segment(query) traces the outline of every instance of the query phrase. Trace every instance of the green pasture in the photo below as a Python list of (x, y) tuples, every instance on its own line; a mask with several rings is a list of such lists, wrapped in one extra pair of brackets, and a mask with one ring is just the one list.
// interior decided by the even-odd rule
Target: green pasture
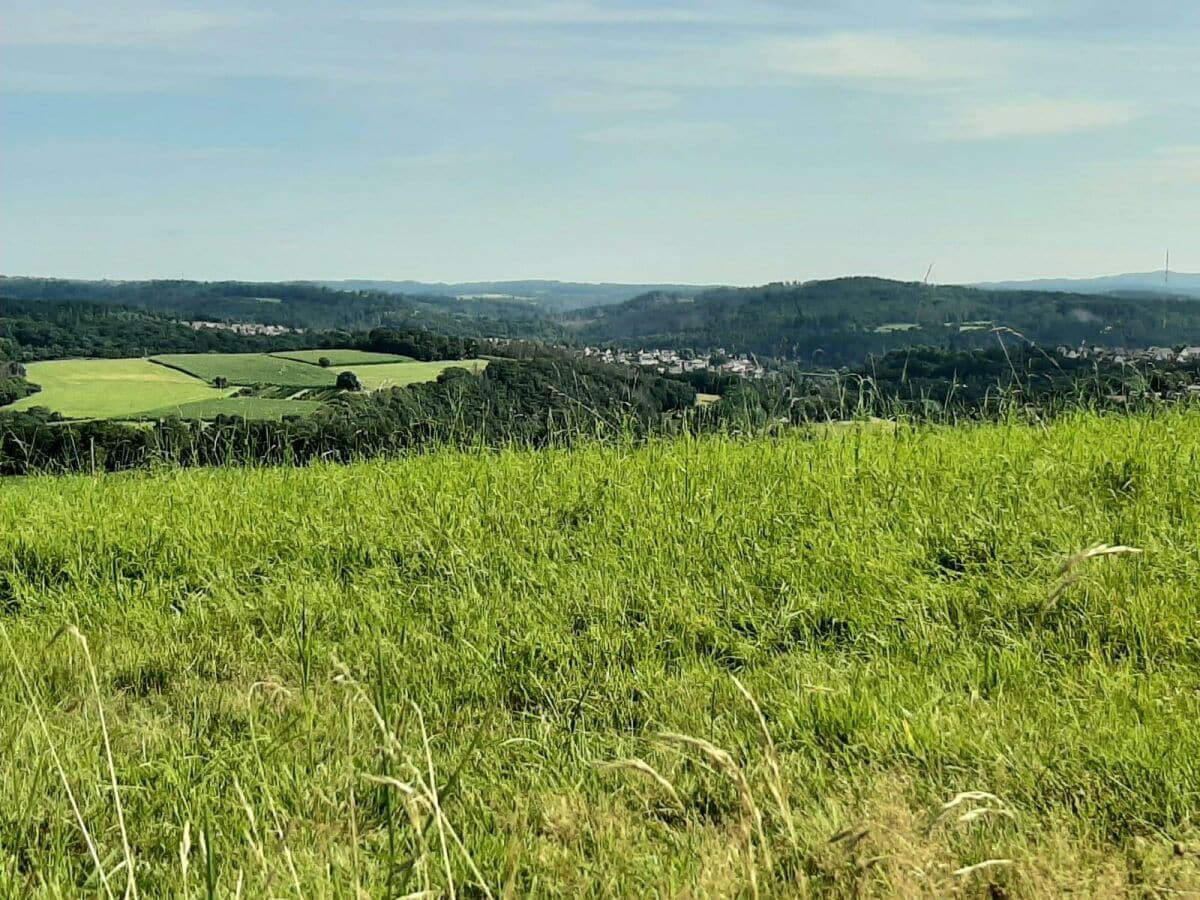
[(271, 354), (275, 357), (297, 361), (317, 366), (321, 358), (329, 359), (332, 366), (339, 367), (408, 362), (411, 358), (400, 355), (350, 349), (329, 349), (325, 350), (307, 350), (291, 351)]
[(0, 896), (285, 897), (1190, 897), (1200, 882), (1200, 412), (1167, 412), (1141, 417), (1072, 416), (1052, 424), (820, 429), (758, 439), (716, 437), (568, 450), (443, 453), (340, 467), (208, 469), (113, 477), (23, 478), (0, 489)]
[(160, 407), (203, 401), (219, 400), (229, 394), (229, 390), (219, 390), (187, 374), (155, 364), (145, 359), (76, 359), (35, 362), (27, 364), (28, 381), (41, 386), (42, 390), (11, 405), (7, 409), (20, 410), (38, 406), (47, 408), (69, 418), (122, 418), (135, 416)]

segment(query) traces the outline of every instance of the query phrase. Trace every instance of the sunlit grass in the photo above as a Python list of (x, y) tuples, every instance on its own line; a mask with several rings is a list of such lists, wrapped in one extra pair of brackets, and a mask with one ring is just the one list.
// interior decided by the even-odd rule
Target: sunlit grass
[[(749, 441), (717, 437), (545, 452), (449, 453), (339, 467), (170, 471), (156, 475), (28, 479), (0, 484), (0, 895), (45, 894), (124, 893), (131, 871), (146, 896), (401, 896), (422, 891), (455, 896), (954, 896), (1165, 895), (1200, 885), (1200, 593), (1200, 413), (1169, 412), (1152, 417), (1068, 417), (1046, 428), (1004, 424), (958, 428), (838, 428)], [(134, 864), (125, 865), (117, 798)]]

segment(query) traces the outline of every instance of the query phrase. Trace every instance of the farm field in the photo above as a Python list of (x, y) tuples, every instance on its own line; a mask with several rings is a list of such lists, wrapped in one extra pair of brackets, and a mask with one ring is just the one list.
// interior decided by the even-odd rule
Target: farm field
[(219, 400), (232, 392), (217, 389), (189, 375), (153, 363), (145, 359), (71, 359), (28, 363), (28, 381), (41, 385), (42, 390), (5, 408), (11, 410), (45, 407), (68, 418), (121, 418), (135, 416), (160, 407), (203, 401)]
[(426, 362), (412, 362), (367, 366), (355, 372), (364, 388), (370, 390), (378, 390), (396, 387), (402, 387), (422, 382), (433, 381), (447, 368), (460, 367), (473, 372), (481, 372), (487, 365), (487, 360), (473, 359)]
[(0, 896), (124, 895), (132, 877), (142, 896), (657, 896), (1014, 897), (1186, 895), (1200, 887), (1200, 492), (1200, 412), (1170, 411), (1142, 417), (1072, 416), (1045, 427), (839, 428), (753, 440), (717, 437), (538, 452), (443, 453), (340, 467), (187, 470), (115, 477), (28, 478), (0, 485)]
[(328, 358), (334, 367), (406, 362), (411, 361), (410, 357), (393, 354), (347, 349), (334, 349), (322, 350), (318, 349), (282, 352), (270, 355), (274, 357), (302, 362), (312, 365), (318, 365), (320, 358)]
[(332, 386), (336, 380), (336, 371), (297, 361), (258, 353), (241, 354), (169, 354), (152, 357), (155, 362), (184, 372), (210, 383), (219, 376), (234, 385), (247, 385), (264, 384), (303, 387)]
[(215, 419), (218, 415), (235, 416), (258, 420), (277, 420), (287, 416), (308, 416), (321, 408), (325, 404), (315, 401), (255, 397), (227, 397), (166, 406), (144, 413), (143, 418), (156, 419), (174, 415), (186, 419)]

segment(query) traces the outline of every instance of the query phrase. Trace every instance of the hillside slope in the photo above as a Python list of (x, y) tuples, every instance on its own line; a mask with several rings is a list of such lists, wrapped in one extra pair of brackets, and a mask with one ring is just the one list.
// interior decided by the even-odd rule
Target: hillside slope
[(623, 302), (645, 293), (658, 291), (679, 292), (693, 292), (713, 287), (671, 284), (640, 284), (573, 282), (553, 280), (531, 279), (450, 283), (433, 283), (413, 281), (361, 280), (328, 281), (319, 283), (332, 289), (441, 296), (453, 298), (466, 297), (523, 300), (547, 311), (569, 311), (587, 307), (608, 305)]
[(867, 355), (918, 344), (964, 348), (995, 345), (992, 327), (1005, 326), (1046, 345), (1088, 343), (1142, 347), (1155, 344), (1200, 343), (1200, 305), (1159, 298), (1129, 299), (1046, 292), (986, 290), (947, 285), (937, 286), (864, 277), (739, 289), (719, 289), (691, 295), (650, 294), (616, 306), (590, 310), (575, 323), (576, 335), (587, 343), (613, 342), (633, 346), (662, 346), (708, 350), (718, 346), (734, 351), (852, 364)]
[[(1041, 429), (1004, 425), (947, 430), (833, 429), (760, 441), (712, 439), (568, 452), (451, 454), (343, 467), (203, 470), (110, 478), (29, 479), (6, 484), (0, 537), (0, 796), (17, 799), (0, 814), (0, 894), (99, 892), (98, 865), (119, 894), (132, 870), (144, 896), (447, 894), (532, 896), (775, 896), (1115, 896), (1130, 888), (1160, 896), (1200, 884), (1200, 665), (1197, 537), (1200, 525), (1200, 411), (1141, 418), (1075, 417)], [(1064, 559), (1101, 542), (1145, 551), (1134, 555)]]

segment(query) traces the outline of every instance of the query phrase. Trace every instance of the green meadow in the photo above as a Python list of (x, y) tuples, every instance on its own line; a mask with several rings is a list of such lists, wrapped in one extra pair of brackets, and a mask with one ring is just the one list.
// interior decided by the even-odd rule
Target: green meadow
[(141, 415), (151, 410), (198, 402), (220, 400), (231, 392), (217, 389), (184, 373), (139, 358), (135, 359), (75, 359), (27, 363), (28, 381), (41, 386), (42, 390), (7, 407), (11, 410), (45, 407), (68, 418), (123, 418)]
[(219, 415), (234, 416), (256, 420), (278, 420), (288, 416), (309, 416), (323, 406), (321, 402), (298, 399), (289, 399), (241, 396), (234, 396), (168, 406), (146, 412), (137, 418), (156, 419), (172, 416), (187, 419), (213, 420)]
[(364, 388), (370, 390), (380, 390), (436, 380), (439, 375), (448, 368), (457, 366), (479, 374), (486, 366), (488, 361), (480, 359), (422, 362), (409, 362), (366, 366), (355, 372)]
[(750, 439), (712, 437), (568, 450), (441, 453), (338, 467), (186, 470), (114, 477), (27, 478), (0, 485), (0, 896), (295, 897), (931, 897), (1186, 896), (1200, 884), (1200, 412), (1134, 417), (1072, 416), (1047, 426), (849, 427)]

